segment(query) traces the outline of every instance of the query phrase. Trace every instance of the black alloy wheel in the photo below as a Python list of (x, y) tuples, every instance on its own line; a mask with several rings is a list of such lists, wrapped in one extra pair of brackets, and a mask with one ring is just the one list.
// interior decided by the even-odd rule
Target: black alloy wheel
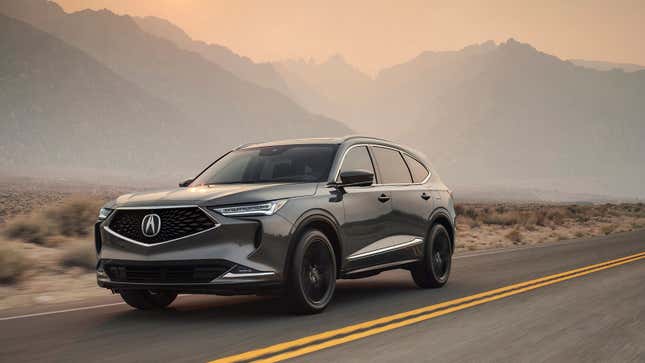
[(419, 287), (426, 288), (435, 288), (442, 287), (448, 280), (451, 270), (452, 248), (450, 235), (444, 226), (436, 223), (431, 229), (426, 242), (425, 247), (424, 259), (413, 267), (411, 271), (412, 276), (415, 282)]
[(325, 234), (317, 230), (311, 230), (304, 233), (295, 249), (290, 279), (290, 284), (288, 294), (292, 311), (298, 313), (318, 313), (325, 309), (333, 297), (336, 281), (336, 261), (333, 247)]

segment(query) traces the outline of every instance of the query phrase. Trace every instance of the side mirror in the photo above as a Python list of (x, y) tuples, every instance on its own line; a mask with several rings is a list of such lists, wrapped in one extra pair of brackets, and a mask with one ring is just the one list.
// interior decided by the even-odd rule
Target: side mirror
[(178, 184), (179, 187), (187, 187), (192, 183), (194, 179), (190, 178), (192, 179), (187, 179), (183, 181)]
[(369, 186), (373, 184), (374, 180), (374, 175), (372, 172), (365, 170), (358, 169), (356, 170), (351, 170), (340, 173), (341, 184), (338, 186)]

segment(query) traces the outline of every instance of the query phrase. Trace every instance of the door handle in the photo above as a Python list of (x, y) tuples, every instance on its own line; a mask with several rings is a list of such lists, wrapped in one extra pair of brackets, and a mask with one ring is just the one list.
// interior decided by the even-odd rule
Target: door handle
[(430, 195), (424, 192), (423, 194), (422, 192), (421, 198), (425, 200), (429, 200), (430, 199)]
[(392, 198), (390, 197), (385, 194), (381, 194), (378, 198), (379, 201), (383, 203), (384, 203), (390, 200)]

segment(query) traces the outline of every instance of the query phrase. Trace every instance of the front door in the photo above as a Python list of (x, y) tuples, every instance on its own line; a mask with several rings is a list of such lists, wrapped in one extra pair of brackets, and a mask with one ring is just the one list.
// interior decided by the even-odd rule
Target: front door
[[(344, 244), (344, 256), (348, 257), (346, 269), (354, 269), (362, 267), (368, 260), (361, 258), (356, 258), (357, 252), (389, 236), (391, 232), (388, 228), (392, 210), (391, 194), (388, 187), (378, 185), (378, 179), (375, 179), (375, 185), (359, 187), (344, 187), (343, 204), (345, 215), (345, 220), (341, 227)], [(340, 172), (359, 169), (369, 171), (376, 174), (367, 146), (354, 146), (346, 153)]]

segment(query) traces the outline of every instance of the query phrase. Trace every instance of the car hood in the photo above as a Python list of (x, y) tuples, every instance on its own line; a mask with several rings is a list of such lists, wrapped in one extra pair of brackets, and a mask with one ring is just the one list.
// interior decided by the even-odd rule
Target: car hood
[(126, 207), (146, 207), (190, 205), (208, 206), (249, 203), (305, 196), (315, 194), (318, 183), (300, 183), (288, 184), (280, 183), (278, 184), (226, 184), (201, 186), (125, 194), (117, 198), (114, 203), (113, 208)]

